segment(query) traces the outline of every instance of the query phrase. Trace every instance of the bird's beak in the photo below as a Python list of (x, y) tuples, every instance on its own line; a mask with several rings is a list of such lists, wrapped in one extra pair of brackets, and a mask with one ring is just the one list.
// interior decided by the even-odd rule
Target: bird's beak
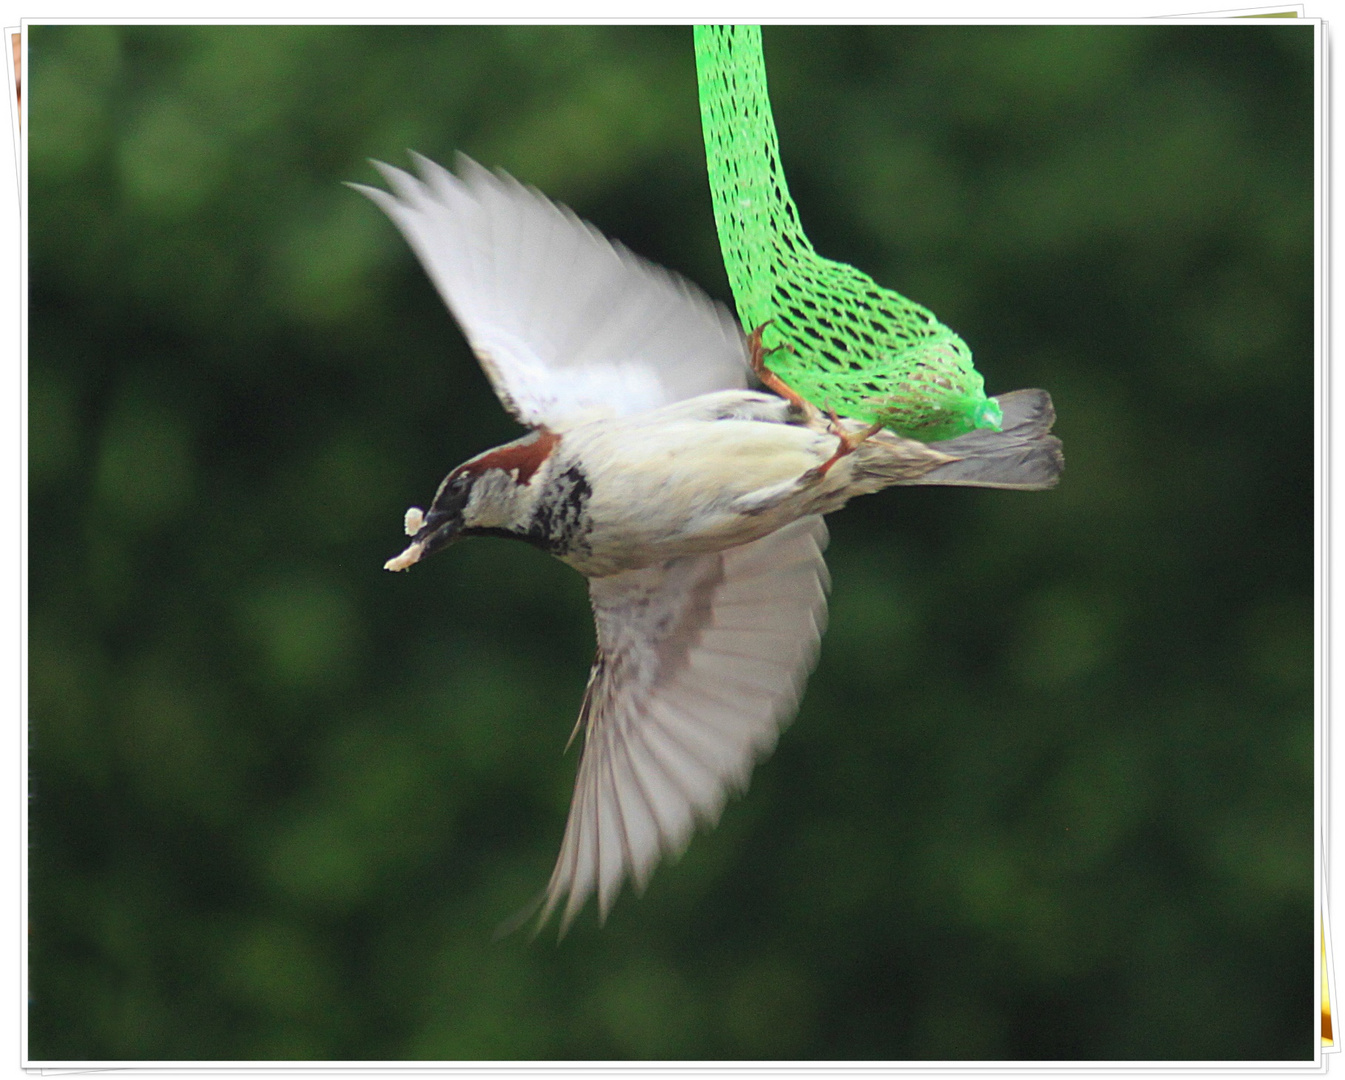
[(390, 571), (403, 570), (418, 562), (422, 557), (432, 554), (451, 543), (458, 535), (462, 522), (461, 515), (457, 513), (446, 513), (433, 507), (428, 515), (415, 506), (405, 513), (405, 532), (412, 537), (412, 542), (402, 553), (385, 563), (384, 568)]

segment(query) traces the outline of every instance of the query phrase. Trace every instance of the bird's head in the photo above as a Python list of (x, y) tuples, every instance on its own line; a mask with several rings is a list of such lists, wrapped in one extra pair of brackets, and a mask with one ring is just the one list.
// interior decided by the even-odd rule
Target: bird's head
[(546, 432), (537, 432), (516, 442), (482, 454), (457, 467), (443, 479), (427, 513), (414, 506), (406, 512), (405, 529), (412, 542), (401, 554), (385, 563), (385, 570), (403, 570), (465, 535), (505, 535), (527, 539), (541, 489), (542, 477), (537, 474), (558, 439)]

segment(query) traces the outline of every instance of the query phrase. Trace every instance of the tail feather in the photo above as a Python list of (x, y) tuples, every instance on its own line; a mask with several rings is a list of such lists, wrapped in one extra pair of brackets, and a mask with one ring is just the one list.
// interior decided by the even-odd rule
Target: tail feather
[(1041, 389), (1025, 389), (1007, 393), (996, 398), (1003, 412), (1001, 431), (979, 430), (948, 440), (930, 444), (931, 448), (957, 459), (930, 470), (913, 483), (955, 485), (1027, 490), (1039, 490), (1056, 486), (1064, 466), (1061, 440), (1049, 434), (1056, 415), (1049, 394)]

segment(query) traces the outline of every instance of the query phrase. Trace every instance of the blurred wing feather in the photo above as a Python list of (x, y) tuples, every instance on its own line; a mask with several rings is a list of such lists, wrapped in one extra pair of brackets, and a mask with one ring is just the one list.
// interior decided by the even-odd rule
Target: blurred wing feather
[(381, 207), (403, 233), (462, 329), (505, 408), (524, 424), (560, 431), (586, 421), (628, 415), (712, 391), (746, 387), (747, 355), (742, 331), (728, 311), (682, 277), (633, 254), (566, 209), (502, 173), (493, 173), (459, 154), (457, 176), (421, 155), (414, 155), (421, 177), (375, 161), (390, 191), (352, 184)]
[(827, 571), (823, 557), (827, 534), (821, 517), (807, 517), (747, 545), (712, 554), (689, 557), (590, 581), (599, 648), (581, 712), (584, 748), (561, 852), (547, 890), (543, 921), (563, 903), (562, 933), (595, 890), (604, 919), (627, 876), (642, 890), (660, 857), (682, 852), (698, 819), (713, 824), (731, 790), (744, 788), (754, 761), (773, 747), (780, 727), (792, 717), (815, 659), (826, 618)]

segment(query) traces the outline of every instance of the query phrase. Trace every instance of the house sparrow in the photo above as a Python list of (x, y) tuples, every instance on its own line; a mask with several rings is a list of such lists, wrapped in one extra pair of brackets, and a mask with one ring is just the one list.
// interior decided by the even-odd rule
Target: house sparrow
[[(562, 933), (594, 891), (604, 920), (627, 876), (642, 890), (660, 857), (683, 850), (698, 819), (710, 824), (795, 712), (826, 621), (825, 515), (855, 496), (905, 483), (1040, 489), (1056, 484), (1063, 462), (1049, 394), (1031, 389), (1000, 396), (1004, 427), (929, 445), (825, 412), (796, 395), (764, 366), (759, 330), (747, 336), (726, 309), (681, 277), (635, 255), (539, 192), (459, 155), (456, 175), (415, 154), (421, 177), (375, 162), (392, 191), (351, 184), (381, 206), (407, 239), (456, 319), (506, 409), (531, 431), (457, 466), (441, 483), (427, 511), (411, 508), (404, 523), (412, 542), (385, 567), (401, 571), (463, 536), (512, 536), (547, 551), (589, 578), (598, 650), (575, 731), (584, 731), (583, 754), (560, 855), (544, 895), (543, 922), (562, 904)], [(753, 370), (766, 390), (747, 388)]]

